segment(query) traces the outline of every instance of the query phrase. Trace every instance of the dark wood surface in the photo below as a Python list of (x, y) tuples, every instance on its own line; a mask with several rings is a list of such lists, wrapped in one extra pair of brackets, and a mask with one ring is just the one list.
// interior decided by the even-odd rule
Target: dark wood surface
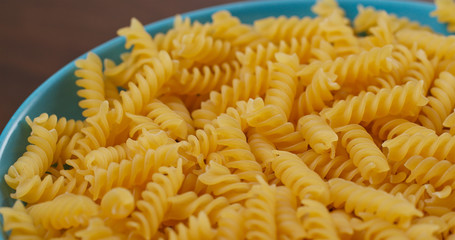
[(116, 36), (116, 29), (128, 25), (131, 17), (135, 17), (145, 24), (180, 13), (220, 4), (232, 2), (238, 2), (233, 0), (136, 0), (132, 1), (120, 0), (84, 0), (72, 1), (50, 0), (39, 1), (25, 0), (0, 0), (0, 119), (0, 132), (23, 101), (44, 81), (59, 69), (77, 57), (96, 46)]

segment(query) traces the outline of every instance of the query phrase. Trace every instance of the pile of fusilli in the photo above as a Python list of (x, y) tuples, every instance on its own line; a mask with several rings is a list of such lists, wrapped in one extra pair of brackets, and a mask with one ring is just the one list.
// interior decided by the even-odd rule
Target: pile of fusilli
[[(5, 231), (10, 231), (11, 239), (335, 239), (454, 239), (455, 217), (455, 37), (437, 34), (415, 22), (368, 7), (359, 7), (359, 15), (351, 22), (334, 0), (320, 0), (311, 8), (317, 17), (268, 17), (248, 26), (226, 11), (215, 12), (210, 23), (192, 22), (187, 18), (176, 17), (174, 27), (167, 32), (150, 36), (136, 19), (117, 33), (126, 39), (125, 47), (130, 50), (122, 55), (119, 64), (91, 53), (76, 62), (80, 101), (85, 120), (79, 121), (45, 114), (27, 121), (31, 129), (27, 151), (10, 168), (4, 179), (15, 191), (12, 197), (20, 200), (12, 207), (1, 207)], [(440, 7), (434, 14), (443, 13)]]

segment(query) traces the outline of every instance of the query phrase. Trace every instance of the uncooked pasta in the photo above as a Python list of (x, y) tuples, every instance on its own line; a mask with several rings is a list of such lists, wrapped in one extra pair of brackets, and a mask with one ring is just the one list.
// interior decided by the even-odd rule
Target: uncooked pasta
[[(177, 16), (171, 30), (150, 35), (136, 18), (117, 32), (125, 41), (125, 50), (118, 63), (91, 53), (75, 62), (79, 101), (84, 121), (46, 114), (25, 119), (31, 130), (26, 150), (3, 177), (14, 192), (11, 197), (18, 200), (12, 207), (2, 207), (3, 227), (12, 239), (343, 239), (455, 239), (455, 41), (453, 37), (434, 33), (431, 29), (409, 19), (359, 4), (357, 17), (349, 19), (335, 0), (317, 0), (312, 9), (315, 17), (282, 16), (259, 19), (248, 25), (227, 11), (217, 11), (207, 23)], [(455, 3), (450, 0), (437, 0), (433, 15), (453, 29)]]

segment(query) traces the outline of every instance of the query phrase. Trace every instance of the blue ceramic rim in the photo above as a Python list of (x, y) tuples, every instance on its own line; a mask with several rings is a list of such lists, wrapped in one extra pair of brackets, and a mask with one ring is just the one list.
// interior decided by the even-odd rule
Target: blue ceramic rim
[[(4, 152), (8, 141), (19, 123), (21, 121), (25, 118), (28, 107), (33, 100), (59, 81), (62, 75), (74, 68), (75, 60), (85, 57), (87, 53), (85, 53), (67, 64), (42, 83), (39, 87), (32, 92), (20, 106), (13, 115), (4, 128), (0, 136), (0, 154)], [(285, 5), (294, 4), (305, 0), (268, 0), (266, 1), (261, 1), (241, 2), (219, 5), (188, 12), (181, 15), (183, 16), (192, 18), (199, 18), (202, 16), (206, 17), (219, 10), (228, 9), (234, 11), (238, 11), (246, 8), (257, 7), (272, 7), (278, 4)], [(413, 7), (429, 9), (434, 8), (433, 3), (424, 2), (404, 1), (382, 0), (384, 1), (366, 0), (339, 0), (340, 4), (347, 3), (355, 3), (367, 5), (373, 5), (376, 7), (403, 7), (403, 4), (410, 5)], [(148, 24), (145, 27), (149, 32), (154, 30), (172, 26), (174, 20), (174, 16)], [(109, 49), (113, 45), (121, 43), (124, 39), (118, 36), (94, 48), (89, 51), (96, 52), (102, 52)]]

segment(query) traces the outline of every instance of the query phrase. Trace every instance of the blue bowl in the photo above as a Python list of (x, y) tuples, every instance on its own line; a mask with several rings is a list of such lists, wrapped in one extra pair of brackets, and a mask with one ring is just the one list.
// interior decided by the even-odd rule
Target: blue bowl
[[(76, 94), (78, 88), (75, 84), (76, 77), (74, 75), (76, 61), (72, 61), (48, 79), (29, 96), (19, 108), (8, 123), (0, 136), (0, 206), (12, 206), (14, 200), (10, 198), (11, 189), (6, 184), (3, 177), (10, 167), (23, 153), (27, 144), (27, 138), (30, 133), (30, 129), (24, 120), (27, 115), (33, 118), (44, 112), (62, 117), (77, 119), (82, 119), (81, 110), (78, 105), (79, 98)], [(182, 15), (201, 22), (210, 21), (213, 13), (220, 10), (229, 10), (233, 15), (239, 17), (244, 23), (253, 23), (254, 20), (270, 16), (290, 15), (301, 16), (314, 16), (310, 9), (315, 1), (303, 0), (277, 0), (273, 1), (252, 1), (216, 6), (187, 13)], [(430, 27), (435, 31), (444, 34), (448, 34), (444, 25), (439, 23), (428, 14), (436, 8), (433, 4), (421, 2), (385, 0), (384, 1), (370, 0), (339, 0), (339, 5), (344, 8), (349, 18), (353, 19), (357, 13), (357, 5), (372, 6), (411, 20), (419, 22)], [(120, 53), (124, 52), (124, 38), (117, 37), (91, 50), (103, 58), (118, 60)], [(168, 18), (145, 26), (147, 30), (152, 35), (161, 32), (165, 32), (173, 26), (173, 18)], [(85, 54), (79, 57), (85, 59)]]

